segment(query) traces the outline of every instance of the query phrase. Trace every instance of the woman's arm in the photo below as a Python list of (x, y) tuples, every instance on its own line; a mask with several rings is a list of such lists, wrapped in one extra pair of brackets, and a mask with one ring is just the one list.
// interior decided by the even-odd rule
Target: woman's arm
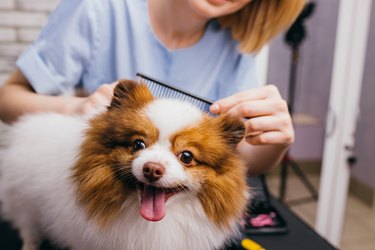
[(238, 146), (242, 156), (248, 166), (248, 173), (251, 177), (251, 175), (258, 175), (267, 172), (271, 170), (279, 164), (286, 151), (288, 148), (287, 146), (273, 145), (262, 145), (254, 146), (248, 143), (244, 140)]
[[(247, 163), (249, 167), (249, 174), (257, 174), (268, 171), (278, 164), (289, 146), (294, 140), (294, 130), (286, 101), (282, 99), (277, 87), (270, 85), (237, 93), (229, 97), (220, 100), (214, 103), (211, 107), (211, 112), (216, 113), (228, 112), (240, 117), (246, 118), (245, 123), (247, 136), (239, 145), (240, 152)], [(258, 131), (262, 133), (254, 133)]]
[(96, 108), (105, 106), (109, 104), (113, 93), (113, 89), (116, 83), (110, 84), (104, 84), (99, 87), (98, 90), (91, 95), (87, 97), (63, 96), (52, 96), (37, 94), (32, 88), (30, 84), (21, 71), (17, 69), (4, 84), (0, 89), (0, 119), (8, 123), (14, 122), (23, 114), (39, 112), (56, 112), (66, 114), (84, 114), (90, 112)]

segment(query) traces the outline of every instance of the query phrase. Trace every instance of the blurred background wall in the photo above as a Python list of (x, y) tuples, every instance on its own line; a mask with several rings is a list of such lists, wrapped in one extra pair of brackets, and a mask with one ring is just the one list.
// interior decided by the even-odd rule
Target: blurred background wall
[[(301, 162), (309, 162), (308, 166), (319, 166), (324, 148), (326, 118), (329, 100), (337, 22), (340, 0), (314, 0), (316, 7), (315, 11), (311, 18), (306, 20), (307, 39), (301, 45), (297, 77), (297, 83), (295, 99), (295, 116), (296, 141), (291, 148), (291, 156)], [(360, 112), (358, 118), (355, 150), (358, 161), (353, 167), (350, 190), (355, 194), (371, 205), (375, 205), (375, 132), (375, 100), (374, 96), (375, 88), (375, 4), (372, 4), (370, 29), (360, 105)], [(284, 42), (284, 33), (271, 42), (268, 75), (268, 82), (278, 86), (284, 98), (288, 98), (289, 71), (290, 67), (290, 47)]]
[(371, 13), (370, 29), (367, 52), (361, 96), (359, 121), (358, 123), (356, 139), (356, 146), (355, 151), (358, 157), (358, 164), (353, 170), (353, 176), (375, 189), (375, 96), (374, 98), (375, 92), (375, 5), (373, 2)]
[(15, 62), (20, 53), (33, 41), (36, 39), (40, 32), (41, 27), (46, 23), (49, 14), (55, 7), (60, 0), (0, 0), (0, 83), (3, 83), (11, 71), (13, 71), (15, 67)]
[[(300, 52), (295, 93), (295, 102), (294, 106), (295, 114), (296, 141), (291, 150), (291, 154), (299, 160), (317, 160), (321, 159), (323, 150), (325, 127), (325, 121), (329, 98), (335, 42), (339, 0), (324, 1), (324, 0), (313, 1), (316, 3), (315, 11), (312, 16), (305, 20), (306, 38), (300, 45)], [(284, 98), (288, 98), (289, 77), (291, 58), (291, 48), (285, 43), (284, 34), (275, 39), (271, 44), (269, 64), (268, 82), (278, 86)]]

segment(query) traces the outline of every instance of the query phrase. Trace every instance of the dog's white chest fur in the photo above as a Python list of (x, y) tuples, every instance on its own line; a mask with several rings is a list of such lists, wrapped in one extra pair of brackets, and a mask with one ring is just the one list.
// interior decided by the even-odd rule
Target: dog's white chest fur
[(139, 197), (135, 195), (128, 199), (123, 206), (123, 213), (113, 222), (105, 227), (98, 226), (94, 220), (89, 220), (85, 210), (77, 203), (74, 183), (70, 179), (71, 168), (74, 164), (84, 131), (87, 127), (85, 120), (56, 114), (47, 114), (27, 118), (9, 131), (8, 137), (12, 139), (10, 144), (4, 148), (0, 148), (0, 169), (1, 173), (0, 190), (0, 197), (4, 217), (11, 220), (19, 229), (25, 245), (23, 249), (36, 249), (42, 235), (46, 235), (58, 244), (73, 249), (164, 249), (212, 249), (219, 248), (227, 238), (233, 228), (226, 230), (220, 229), (208, 219), (197, 197), (186, 194), (179, 194), (167, 201), (167, 213), (165, 218), (158, 222), (148, 222), (139, 213)]

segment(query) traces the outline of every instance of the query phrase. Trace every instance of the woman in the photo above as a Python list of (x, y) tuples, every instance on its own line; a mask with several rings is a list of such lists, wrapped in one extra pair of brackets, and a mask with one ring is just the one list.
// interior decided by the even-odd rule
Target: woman
[[(247, 118), (246, 125), (249, 136), (238, 146), (249, 167), (249, 173), (254, 174), (266, 171), (276, 165), (288, 146), (295, 139), (291, 120), (286, 103), (281, 97), (275, 86), (257, 87), (253, 54), (257, 52), (264, 44), (289, 25), (297, 16), (304, 4), (304, 0), (126, 0), (64, 0), (52, 15), (37, 41), (21, 55), (17, 62), (17, 69), (0, 90), (0, 119), (10, 123), (25, 113), (42, 112), (57, 112), (69, 114), (85, 114), (93, 109), (103, 107), (109, 103), (116, 81), (121, 78), (135, 78), (136, 72), (141, 72), (189, 91), (216, 101), (211, 107), (211, 111), (218, 114), (228, 112)], [(79, 88), (85, 92), (85, 97), (63, 95), (75, 88)], [(254, 136), (251, 131), (262, 131), (262, 133)]]

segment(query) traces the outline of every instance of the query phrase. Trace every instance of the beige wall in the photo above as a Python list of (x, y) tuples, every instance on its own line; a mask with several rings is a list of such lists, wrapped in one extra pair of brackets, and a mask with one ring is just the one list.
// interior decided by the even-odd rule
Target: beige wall
[(49, 14), (56, 6), (59, 0), (0, 0), (0, 84), (2, 84), (8, 76), (15, 68), (15, 62), (17, 58), (27, 46), (35, 40), (38, 36), (41, 28), (46, 22)]
[(375, 155), (374, 151), (375, 145), (375, 135), (374, 131), (375, 127), (375, 100), (374, 96), (375, 92), (375, 21), (375, 3), (373, 3), (372, 7), (369, 38), (368, 39), (368, 46), (366, 56), (365, 66), (361, 96), (360, 101), (360, 112), (357, 127), (355, 152), (358, 158), (358, 163), (353, 168), (353, 176), (363, 182), (370, 186), (375, 190)]
[[(318, 160), (322, 158), (324, 146), (326, 117), (330, 93), (336, 31), (339, 4), (340, 0), (313, 0), (317, 4), (315, 14), (306, 21), (307, 37), (301, 47), (295, 101), (295, 111), (318, 118), (318, 123), (310, 126), (296, 124), (296, 141), (292, 147), (291, 153), (294, 158), (301, 160)], [(372, 12), (366, 60), (360, 104), (360, 114), (358, 118), (355, 151), (359, 161), (352, 169), (352, 176), (358, 181), (375, 189), (375, 155), (374, 151), (375, 145), (375, 137), (374, 133), (375, 123), (375, 100), (374, 96), (375, 88), (375, 4), (372, 4)], [(290, 49), (285, 43), (282, 36), (280, 36), (271, 43), (268, 78), (269, 82), (276, 84), (280, 89), (283, 96), (287, 98), (290, 63)]]
[[(296, 141), (292, 147), (291, 152), (293, 157), (299, 160), (319, 160), (322, 158), (325, 132), (325, 120), (327, 112), (330, 93), (330, 89), (336, 33), (337, 20), (338, 14), (339, 0), (313, 0), (316, 4), (315, 11), (311, 17), (305, 21), (305, 26), (307, 34), (306, 38), (301, 45), (300, 50), (299, 62), (297, 72), (297, 80), (295, 92), (295, 103), (294, 108), (295, 112), (307, 116), (311, 116), (313, 122), (301, 123), (295, 124), (296, 134)], [(291, 55), (290, 47), (284, 41), (284, 33), (271, 43), (268, 78), (269, 82), (278, 86), (284, 98), (288, 98), (288, 91)]]

